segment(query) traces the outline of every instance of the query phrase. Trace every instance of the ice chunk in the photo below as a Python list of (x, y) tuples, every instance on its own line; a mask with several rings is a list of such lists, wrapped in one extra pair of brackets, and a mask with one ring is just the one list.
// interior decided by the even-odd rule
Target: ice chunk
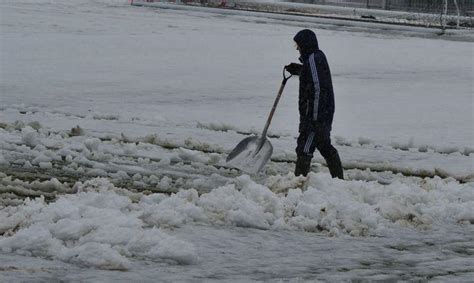
[(100, 139), (96, 138), (92, 138), (90, 139), (86, 139), (84, 142), (84, 144), (89, 151), (97, 151), (99, 148), (100, 143), (101, 143)]
[(54, 159), (50, 157), (45, 155), (44, 152), (42, 152), (34, 158), (31, 163), (37, 165), (39, 165), (41, 163), (47, 163), (52, 161)]
[(60, 258), (68, 262), (75, 263), (80, 265), (94, 267), (102, 269), (115, 270), (127, 270), (130, 266), (130, 261), (125, 257), (121, 255), (117, 250), (113, 249), (111, 245), (92, 242), (86, 244), (74, 247), (66, 251)]
[(30, 127), (31, 126), (27, 126), (23, 128), (22, 127), (21, 133), (22, 131), (22, 142), (26, 145), (30, 147), (34, 147), (40, 143), (37, 131)]
[(53, 166), (51, 162), (39, 162), (39, 167), (42, 169), (51, 169)]
[(0, 165), (3, 166), (7, 166), (11, 163), (7, 161), (3, 155), (1, 151), (0, 154)]

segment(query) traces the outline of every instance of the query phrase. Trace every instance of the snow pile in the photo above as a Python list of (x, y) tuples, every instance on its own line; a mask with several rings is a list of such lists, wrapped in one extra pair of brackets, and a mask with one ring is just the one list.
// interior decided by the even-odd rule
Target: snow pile
[[(139, 257), (157, 261), (169, 261), (181, 264), (192, 264), (198, 262), (198, 256), (192, 244), (179, 240), (165, 233), (164, 229), (183, 226), (193, 222), (211, 225), (228, 225), (269, 230), (299, 230), (311, 232), (322, 232), (332, 236), (382, 236), (404, 228), (425, 230), (434, 228), (447, 229), (453, 225), (469, 225), (474, 223), (474, 183), (461, 184), (451, 179), (420, 179), (409, 181), (405, 178), (384, 187), (377, 182), (345, 181), (330, 178), (328, 174), (311, 173), (307, 179), (293, 176), (276, 176), (263, 185), (256, 183), (247, 175), (238, 177), (200, 196), (195, 189), (183, 190), (171, 195), (159, 193), (145, 195), (114, 187), (108, 180), (99, 178), (75, 185), (76, 194), (60, 196), (55, 202), (47, 203), (43, 197), (32, 200), (26, 199), (22, 205), (6, 207), (0, 210), (0, 244), (2, 252), (6, 252), (60, 259), (66, 262), (106, 269), (127, 270), (130, 266), (130, 258)], [(280, 193), (275, 193), (270, 187)]]
[(205, 164), (215, 164), (219, 162), (221, 157), (220, 155), (215, 153), (207, 154), (204, 153), (200, 151), (186, 149), (184, 148), (179, 148), (173, 152), (176, 152), (179, 159), (175, 158), (175, 159), (179, 160), (184, 161), (195, 162)]
[(237, 131), (237, 128), (229, 124), (223, 123), (205, 123), (197, 122), (197, 126), (195, 127), (202, 129), (206, 129), (215, 131), (219, 131), (226, 132), (230, 130)]
[(42, 197), (34, 200), (26, 200), (22, 206), (16, 207), (6, 207), (0, 211), (0, 235), (0, 247), (3, 252), (15, 252), (19, 254), (29, 255), (60, 259), (67, 262), (104, 269), (112, 269), (125, 270), (130, 268), (130, 257), (141, 257), (151, 260), (176, 262), (180, 264), (191, 264), (197, 262), (198, 258), (192, 245), (169, 236), (160, 229), (148, 227), (140, 218), (140, 207), (132, 202), (133, 196), (126, 191), (117, 189), (104, 179), (95, 179), (82, 184), (76, 184), (77, 194), (61, 196), (57, 201), (47, 204)]
[(71, 193), (75, 192), (75, 189), (70, 187), (67, 183), (61, 183), (58, 179), (54, 178), (45, 181), (41, 181), (35, 180), (31, 182), (24, 181), (17, 179), (12, 178), (12, 176), (8, 176), (0, 173), (0, 196), (2, 196), (2, 202), (8, 197), (2, 194), (14, 194), (18, 196), (24, 196), (35, 197), (44, 196), (48, 198), (53, 198), (56, 194), (61, 193)]
[(429, 229), (435, 225), (443, 226), (474, 222), (474, 203), (473, 184), (460, 184), (452, 180), (443, 180), (439, 178), (421, 180), (420, 183), (403, 183), (398, 180), (387, 186), (374, 182), (332, 180), (327, 174), (311, 174), (305, 184), (300, 177), (289, 176), (282, 176), (278, 187), (274, 179), (268, 183), (277, 190), (282, 191), (283, 183), (290, 187), (286, 194), (276, 194), (267, 187), (256, 183), (247, 176), (236, 177), (235, 183), (222, 186), (199, 196), (196, 190), (187, 190), (168, 196), (157, 194), (143, 197), (140, 204), (144, 206), (144, 220), (150, 224), (178, 227), (190, 222), (200, 222), (223, 225), (231, 225), (264, 229), (286, 229), (316, 232), (324, 231), (334, 236), (346, 234), (356, 236), (381, 235), (402, 227), (412, 227), (418, 229)]

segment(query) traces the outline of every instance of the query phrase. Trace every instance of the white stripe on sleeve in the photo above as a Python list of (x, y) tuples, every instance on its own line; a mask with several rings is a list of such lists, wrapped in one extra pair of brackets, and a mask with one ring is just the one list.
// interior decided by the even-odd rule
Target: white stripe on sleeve
[(315, 53), (312, 53), (309, 58), (309, 62), (313, 81), (314, 83), (315, 92), (313, 110), (313, 120), (317, 121), (319, 104), (320, 94), (320, 86), (316, 65), (314, 56), (315, 58)]

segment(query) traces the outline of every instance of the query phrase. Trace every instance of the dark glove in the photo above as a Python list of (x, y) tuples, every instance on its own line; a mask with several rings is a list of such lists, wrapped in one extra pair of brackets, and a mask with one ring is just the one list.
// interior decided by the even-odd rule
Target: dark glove
[(292, 75), (300, 75), (301, 71), (302, 65), (297, 63), (290, 63), (290, 64), (285, 66), (286, 71), (290, 73)]

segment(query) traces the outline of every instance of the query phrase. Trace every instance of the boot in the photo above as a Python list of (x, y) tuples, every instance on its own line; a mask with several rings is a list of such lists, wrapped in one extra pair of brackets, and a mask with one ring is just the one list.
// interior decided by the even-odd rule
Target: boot
[(299, 175), (307, 176), (308, 172), (309, 173), (311, 165), (311, 161), (312, 157), (303, 155), (298, 155), (297, 157), (295, 169), (295, 176), (301, 176)]
[(336, 178), (336, 177), (340, 179), (344, 179), (343, 174), (343, 170), (341, 162), (339, 155), (337, 151), (336, 151), (332, 154), (327, 158), (326, 157), (326, 162), (332, 178)]

